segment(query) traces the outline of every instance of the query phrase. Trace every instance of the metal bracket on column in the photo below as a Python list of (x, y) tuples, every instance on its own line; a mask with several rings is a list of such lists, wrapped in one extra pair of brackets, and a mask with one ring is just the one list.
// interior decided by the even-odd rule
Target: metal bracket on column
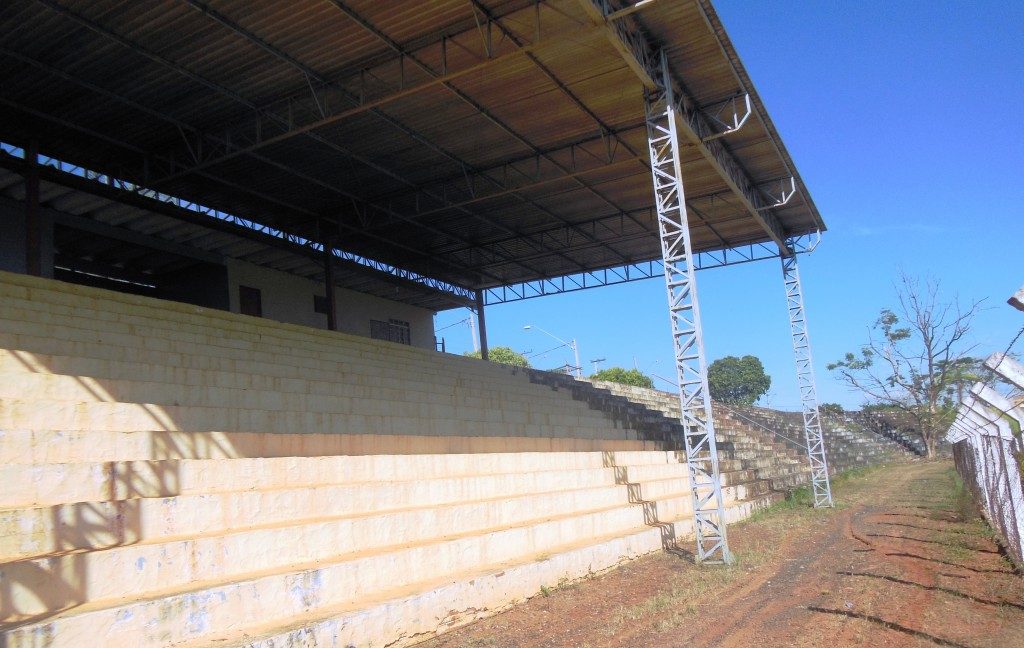
[(786, 250), (780, 252), (793, 347), (794, 351), (808, 456), (811, 472), (811, 482), (815, 508), (833, 506), (828, 469), (816, 392), (816, 385), (802, 292), (802, 287), (798, 270), (797, 256), (788, 245)]
[[(722, 127), (722, 131), (703, 137), (701, 141), (706, 142), (729, 135), (741, 129), (752, 113), (750, 94), (745, 92), (742, 96), (738, 96), (712, 106), (706, 107), (702, 110), (713, 122)], [(746, 108), (741, 116), (740, 112), (740, 106), (737, 102), (742, 100)], [(728, 117), (731, 112), (731, 119)]]
[(708, 387), (693, 256), (684, 197), (677, 126), (678, 116), (665, 56), (662, 51), (658, 87), (645, 97), (646, 120), (653, 183), (667, 289), (682, 413), (681, 418), (693, 505), (697, 562), (731, 562), (727, 540), (725, 516), (713, 419)]
[(786, 179), (779, 180), (779, 184), (778, 193), (774, 193), (761, 186), (762, 191), (774, 199), (772, 203), (762, 207), (757, 207), (758, 211), (762, 211), (776, 208), (787, 204), (796, 192), (795, 181), (795, 176), (790, 176), (787, 183)]

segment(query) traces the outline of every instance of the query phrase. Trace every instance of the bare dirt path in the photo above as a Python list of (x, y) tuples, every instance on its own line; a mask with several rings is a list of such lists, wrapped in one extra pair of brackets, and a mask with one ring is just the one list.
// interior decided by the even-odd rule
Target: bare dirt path
[(892, 466), (845, 479), (834, 485), (838, 509), (818, 512), (797, 501), (730, 528), (730, 542), (739, 561), (733, 566), (697, 568), (685, 554), (662, 554), (638, 560), (612, 572), (536, 596), (521, 606), (422, 643), (421, 648), (600, 646), (966, 646), (1024, 646), (1024, 580), (1014, 572), (956, 484), (951, 464), (942, 462)]

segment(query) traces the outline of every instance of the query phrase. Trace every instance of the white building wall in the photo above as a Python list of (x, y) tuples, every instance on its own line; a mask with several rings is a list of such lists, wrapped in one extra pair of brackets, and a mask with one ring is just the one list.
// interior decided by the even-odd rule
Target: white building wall
[[(314, 311), (314, 295), (325, 295), (324, 285), (314, 281), (233, 259), (227, 259), (230, 302), (230, 311), (239, 313), (239, 285), (260, 289), (263, 317), (278, 321), (327, 329), (327, 316)], [(338, 331), (370, 337), (370, 320), (402, 320), (410, 324), (412, 346), (434, 349), (433, 311), (341, 288), (336, 288)]]

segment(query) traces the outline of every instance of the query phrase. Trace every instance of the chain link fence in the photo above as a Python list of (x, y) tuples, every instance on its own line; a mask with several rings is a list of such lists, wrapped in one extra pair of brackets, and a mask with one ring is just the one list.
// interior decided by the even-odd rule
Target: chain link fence
[[(1013, 560), (1024, 568), (1024, 547), (1021, 540), (1024, 527), (1024, 489), (1021, 466), (1024, 454), (1021, 431), (1024, 420), (1024, 366), (1010, 356), (1011, 349), (1024, 333), (1023, 327), (1004, 352), (992, 354), (984, 363), (990, 374), (987, 379), (977, 382), (961, 401), (956, 417), (945, 438), (953, 445), (953, 455), (957, 471), (972, 493), (983, 514), (1000, 537)], [(1024, 312), (1024, 287), (1008, 301), (1013, 306)]]

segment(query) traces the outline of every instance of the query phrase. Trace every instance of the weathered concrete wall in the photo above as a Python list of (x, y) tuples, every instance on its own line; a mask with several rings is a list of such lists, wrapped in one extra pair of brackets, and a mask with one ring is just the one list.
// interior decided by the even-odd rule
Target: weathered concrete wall
[[(227, 261), (229, 275), (230, 311), (240, 313), (238, 287), (242, 285), (261, 289), (263, 316), (273, 320), (324, 329), (328, 328), (326, 315), (314, 312), (314, 295), (325, 295), (324, 285), (314, 281), (233, 259)], [(338, 331), (366, 337), (370, 336), (370, 321), (395, 319), (409, 322), (412, 346), (434, 349), (433, 313), (428, 310), (344, 289), (336, 288)]]
[[(210, 307), (227, 309), (239, 313), (238, 285), (257, 287), (262, 293), (263, 316), (273, 320), (324, 329), (328, 328), (326, 315), (314, 312), (314, 295), (325, 295), (324, 285), (311, 280), (237, 260), (227, 258), (227, 278), (221, 278), (219, 268), (210, 267), (184, 273), (179, 277), (165, 277), (166, 283), (154, 296)], [(370, 321), (395, 319), (410, 323), (411, 342), (414, 347), (434, 349), (433, 311), (349, 290), (338, 288), (336, 293), (338, 308), (338, 326), (340, 331), (367, 337), (370, 333)], [(25, 208), (23, 202), (0, 197), (0, 270), (25, 273)], [(59, 214), (48, 208), (42, 208), (43, 230), (42, 264), (44, 277), (53, 277), (54, 255), (54, 220)], [(77, 283), (86, 283), (73, 276), (64, 276)], [(103, 283), (102, 287), (112, 288), (117, 285)], [(188, 285), (193, 279), (196, 285)]]

